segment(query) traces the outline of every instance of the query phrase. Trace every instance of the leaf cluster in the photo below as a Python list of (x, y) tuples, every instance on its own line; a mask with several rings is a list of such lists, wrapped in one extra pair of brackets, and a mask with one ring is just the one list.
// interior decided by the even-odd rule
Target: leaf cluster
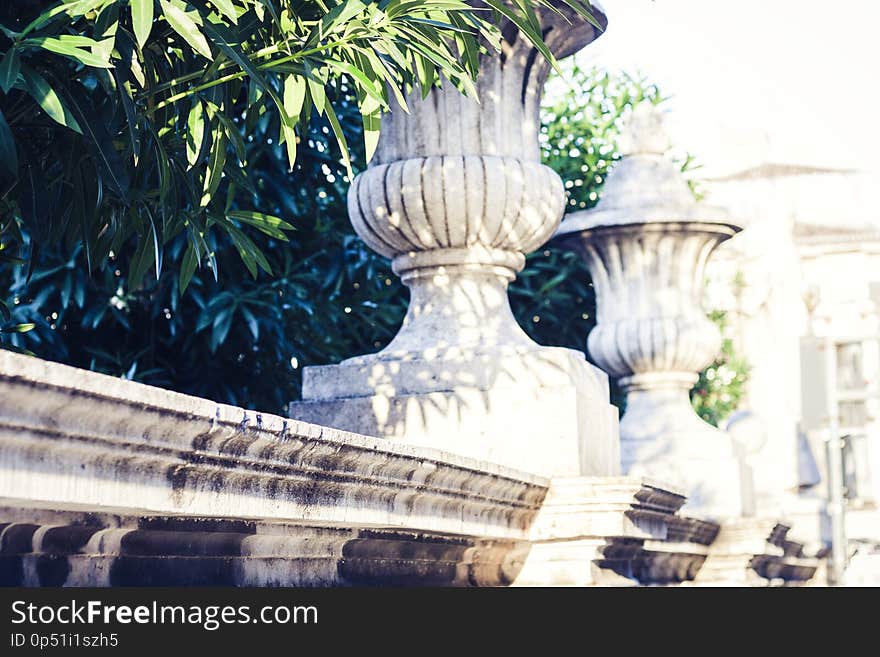
[[(258, 212), (246, 143), (258, 133), (284, 148), (288, 170), (296, 164), (298, 148), (314, 120), (330, 127), (349, 180), (352, 176), (351, 147), (332, 98), (345, 80), (359, 112), (366, 160), (377, 144), (380, 116), (394, 104), (406, 111), (406, 96), (418, 87), (426, 94), (435, 84), (451, 84), (472, 95), (480, 54), (499, 46), (501, 19), (513, 22), (544, 51), (535, 6), (547, 6), (546, 1), (505, 3), (492, 0), (229, 0), (32, 0), (0, 6), (0, 225), (4, 245), (22, 247), (19, 225), (29, 236), (30, 251), (14, 256), (36, 263), (39, 249), (60, 246), (69, 253), (79, 244), (88, 270), (103, 268), (112, 254), (127, 253), (128, 283), (135, 289), (149, 271), (159, 279), (167, 256), (183, 250), (183, 258), (174, 257), (179, 291), (184, 292), (198, 269), (206, 268), (219, 277), (219, 258), (212, 246), (214, 234), (227, 237), (251, 276), (276, 273), (254, 238), (260, 232), (282, 241), (294, 229), (290, 218)], [(588, 2), (569, 0), (569, 4), (588, 16)]]

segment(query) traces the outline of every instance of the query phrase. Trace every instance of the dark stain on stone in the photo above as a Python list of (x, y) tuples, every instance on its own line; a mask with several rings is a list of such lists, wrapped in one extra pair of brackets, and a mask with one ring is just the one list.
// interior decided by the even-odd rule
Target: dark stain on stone
[(182, 493), (186, 486), (190, 478), (190, 466), (186, 464), (173, 464), (167, 468), (165, 476), (170, 485), (172, 490), (172, 499), (178, 506), (182, 501)]
[(213, 557), (240, 556), (242, 542), (251, 534), (245, 534), (220, 531), (190, 531), (136, 530), (123, 536), (120, 545), (120, 553), (127, 556), (150, 556)]
[(192, 449), (197, 451), (201, 451), (206, 449), (210, 445), (212, 437), (212, 432), (204, 432), (194, 437), (191, 443)]
[(32, 543), (34, 534), (39, 527), (39, 525), (28, 523), (11, 523), (0, 534), (0, 554), (6, 555), (15, 554), (24, 554), (32, 552), (33, 547)]
[(19, 555), (8, 555), (4, 554), (0, 556), (0, 586), (9, 587), (23, 585), (24, 577), (23, 558)]
[(224, 532), (232, 532), (244, 534), (256, 534), (256, 522), (248, 520), (203, 517), (181, 516), (145, 516), (138, 519), (137, 528), (146, 530), (184, 532), (186, 531), (199, 532), (217, 531)]
[(337, 571), (343, 580), (358, 586), (391, 586), (404, 587), (427, 586), (448, 586), (455, 582), (457, 571), (457, 562), (423, 561), (414, 561), (394, 559), (353, 559), (343, 558), (338, 562)]
[(278, 496), (278, 490), (279, 480), (276, 478), (270, 478), (266, 485), (266, 493), (269, 498), (275, 500)]
[(114, 560), (110, 570), (110, 586), (236, 586), (234, 558), (222, 557), (189, 558), (157, 556), (132, 556), (124, 555)]
[(56, 554), (39, 554), (36, 558), (36, 571), (38, 576), (38, 580), (41, 586), (59, 587), (64, 584), (70, 572), (70, 566), (66, 555)]
[(74, 553), (79, 551), (100, 528), (95, 526), (73, 525), (50, 527), (43, 533), (39, 548), (41, 552), (60, 554)]
[(222, 443), (217, 448), (217, 452), (224, 455), (229, 455), (239, 457), (245, 455), (255, 439), (253, 436), (246, 433), (240, 428), (238, 431)]

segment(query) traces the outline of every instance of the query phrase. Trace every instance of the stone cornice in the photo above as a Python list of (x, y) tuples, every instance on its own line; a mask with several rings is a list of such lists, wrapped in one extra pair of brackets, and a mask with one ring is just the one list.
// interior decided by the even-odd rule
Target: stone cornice
[(133, 515), (129, 513), (20, 506), (20, 501), (0, 499), (0, 586), (180, 586), (199, 585), (268, 586), (422, 585), (443, 586), (496, 586), (509, 584), (517, 574), (517, 554), (526, 549), (521, 541), (388, 529), (378, 529), (176, 515)]
[(156, 388), (14, 354), (0, 354), (0, 497), (99, 507), (118, 507), (153, 512), (317, 522), (349, 526), (373, 526), (507, 538), (523, 538), (546, 493), (546, 479), (429, 449), (420, 449), (220, 404)]

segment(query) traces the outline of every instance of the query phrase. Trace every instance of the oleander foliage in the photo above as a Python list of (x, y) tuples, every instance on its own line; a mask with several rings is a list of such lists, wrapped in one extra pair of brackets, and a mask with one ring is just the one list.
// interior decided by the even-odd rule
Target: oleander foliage
[[(352, 174), (350, 151), (335, 99), (353, 100), (363, 124), (358, 136), (368, 160), (377, 142), (380, 116), (394, 104), (406, 109), (405, 94), (418, 86), (424, 94), (443, 79), (472, 96), (481, 51), (500, 48), (499, 17), (506, 17), (547, 56), (535, 11), (545, 0), (506, 2), (498, 0), (253, 0), (23, 0), (0, 7), (0, 173), (2, 177), (0, 215), (6, 257), (28, 237), (30, 249), (24, 258), (33, 263), (35, 250), (60, 244), (69, 252), (80, 244), (87, 269), (103, 268), (111, 254), (126, 254), (128, 288), (138, 288), (148, 270), (160, 278), (165, 254), (171, 252), (182, 293), (198, 268), (207, 267), (218, 278), (217, 235), (229, 240), (254, 279), (260, 269), (272, 276), (271, 264), (252, 238), (258, 231), (283, 241), (294, 226), (279, 216), (258, 211), (246, 143), (259, 133), (285, 149), (288, 169), (295, 166), (298, 147), (314, 119), (323, 121), (335, 138), (348, 179)], [(592, 20), (586, 0), (565, 1)], [(349, 90), (340, 95), (337, 88), (344, 81)]]
[[(287, 402), (298, 397), (302, 366), (334, 362), (381, 348), (394, 336), (406, 311), (407, 293), (385, 260), (364, 247), (348, 223), (344, 193), (353, 174), (364, 167), (375, 144), (378, 114), (416, 84), (428, 89), (442, 73), (468, 94), (478, 52), (498, 42), (488, 14), (472, 7), (499, 8), (492, 2), (274, 2), (262, 0), (119, 2), (72, 2), (61, 4), (23, 0), (0, 8), (0, 114), (0, 218), (3, 224), (0, 281), (8, 293), (3, 339), (7, 347), (25, 349), (46, 358), (252, 408), (283, 413)], [(564, 177), (570, 207), (589, 208), (598, 200), (605, 174), (616, 159), (614, 144), (620, 117), (639, 100), (662, 101), (657, 89), (642, 79), (573, 67), (552, 84), (572, 83), (551, 96), (544, 118), (544, 160)], [(585, 266), (575, 257), (552, 246), (532, 256), (510, 292), (515, 315), (539, 342), (582, 349), (596, 307)], [(511, 3), (521, 29), (530, 33), (531, 4)]]

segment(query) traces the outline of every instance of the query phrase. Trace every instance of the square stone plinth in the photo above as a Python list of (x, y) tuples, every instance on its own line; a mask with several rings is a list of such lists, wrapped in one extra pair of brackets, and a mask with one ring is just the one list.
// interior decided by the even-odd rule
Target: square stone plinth
[(498, 349), (477, 353), (446, 353), (406, 359), (383, 359), (382, 354), (352, 359), (337, 365), (305, 368), (302, 400), (290, 404), (290, 417), (346, 430), (430, 447), (547, 476), (612, 475), (619, 471), (619, 443), (617, 435), (617, 409), (610, 405), (606, 374), (586, 361), (582, 353), (562, 348)]

